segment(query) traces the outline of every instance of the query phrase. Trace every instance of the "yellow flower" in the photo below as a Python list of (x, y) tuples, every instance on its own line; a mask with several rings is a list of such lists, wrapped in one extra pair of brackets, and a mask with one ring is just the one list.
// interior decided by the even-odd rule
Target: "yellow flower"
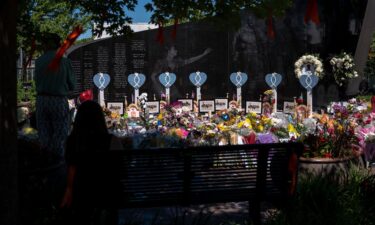
[(119, 114), (116, 112), (111, 112), (110, 118), (111, 117), (113, 119), (119, 118)]
[(36, 133), (36, 130), (31, 127), (26, 127), (22, 129), (23, 131), (23, 133), (28, 134), (32, 134)]
[(221, 123), (217, 125), (218, 129), (223, 132), (223, 131), (227, 131), (230, 129), (222, 123)]
[(265, 124), (271, 124), (271, 119), (265, 116), (262, 116), (262, 123)]
[(263, 125), (259, 125), (258, 127), (258, 131), (261, 132), (263, 132), (264, 128)]
[(338, 124), (337, 128), (338, 132), (342, 133), (343, 131), (343, 126), (340, 124)]
[(266, 95), (270, 95), (273, 94), (273, 90), (271, 89), (267, 90), (263, 93)]
[(163, 114), (161, 113), (159, 113), (157, 117), (158, 121), (159, 120), (163, 119)]
[(252, 129), (252, 127), (250, 119), (246, 118), (248, 119), (245, 119), (244, 124), (244, 126), (249, 128)]
[(257, 117), (257, 114), (254, 112), (250, 112), (249, 114), (252, 118)]
[(242, 121), (238, 123), (237, 126), (239, 128), (243, 127), (245, 122), (246, 121)]
[(288, 124), (288, 132), (293, 134), (297, 136), (297, 137), (301, 135), (297, 132), (297, 131), (292, 124)]

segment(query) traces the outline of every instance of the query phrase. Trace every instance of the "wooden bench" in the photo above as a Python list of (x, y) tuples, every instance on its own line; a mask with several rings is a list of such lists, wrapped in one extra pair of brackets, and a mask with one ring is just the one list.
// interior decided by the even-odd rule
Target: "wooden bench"
[[(249, 201), (250, 214), (256, 224), (260, 224), (260, 202), (267, 201), (278, 203), (284, 203), (294, 192), (297, 180), (298, 160), (303, 148), (302, 144), (296, 143), (279, 143), (275, 144), (265, 144), (222, 146), (191, 147), (179, 149), (116, 150), (104, 153), (97, 153), (98, 164), (107, 167), (105, 178), (108, 192), (116, 196), (116, 202), (97, 203), (107, 207), (116, 204), (116, 208), (138, 208), (201, 204), (240, 201)], [(108, 178), (116, 182), (108, 182)]]

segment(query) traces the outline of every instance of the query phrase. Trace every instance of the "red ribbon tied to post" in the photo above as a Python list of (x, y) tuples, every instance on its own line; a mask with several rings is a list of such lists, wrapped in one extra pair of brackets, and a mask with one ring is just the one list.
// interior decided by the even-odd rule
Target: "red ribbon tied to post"
[(162, 45), (164, 42), (163, 27), (163, 23), (159, 22), (158, 25), (159, 26), (156, 40)]
[(174, 20), (174, 24), (171, 36), (172, 36), (172, 39), (175, 40), (176, 38), (177, 32), (178, 22), (178, 18), (175, 18)]
[(50, 70), (55, 71), (58, 69), (61, 59), (65, 53), (69, 48), (72, 45), (82, 32), (83, 30), (82, 26), (76, 26), (73, 30), (64, 41), (60, 48), (58, 50), (54, 58), (47, 68)]
[(321, 24), (320, 23), (318, 8), (318, 4), (317, 0), (307, 0), (307, 5), (306, 12), (304, 18), (304, 22), (306, 23), (310, 20), (316, 24), (317, 25)]
[(273, 19), (272, 14), (270, 11), (268, 18), (268, 25), (267, 23), (268, 28), (267, 31), (267, 35), (270, 39), (274, 39), (275, 37), (275, 32), (273, 26)]

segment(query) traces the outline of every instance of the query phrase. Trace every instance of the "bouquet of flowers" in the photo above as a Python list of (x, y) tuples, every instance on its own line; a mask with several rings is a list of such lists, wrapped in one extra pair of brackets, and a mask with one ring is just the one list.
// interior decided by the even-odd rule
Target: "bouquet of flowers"
[(262, 94), (264, 94), (263, 98), (263, 102), (267, 102), (271, 104), (272, 106), (275, 103), (274, 94), (272, 89), (268, 90), (267, 90)]
[[(316, 75), (321, 79), (323, 76), (323, 65), (319, 57), (312, 55), (304, 55), (298, 59), (295, 63), (295, 73), (298, 79), (302, 74), (304, 65), (305, 66), (312, 66), (315, 74)], [(311, 70), (313, 69), (309, 68), (307, 68)]]
[(334, 114), (332, 117), (328, 117), (326, 114), (322, 115), (320, 119), (316, 123), (315, 132), (314, 129), (314, 123), (310, 121), (308, 126), (305, 122), (304, 125), (310, 127), (308, 132), (304, 133), (301, 139), (306, 146), (305, 152), (303, 154), (304, 158), (305, 157), (333, 158), (350, 156), (354, 154), (358, 143), (358, 139), (355, 135), (355, 124), (353, 124), (347, 110), (345, 106), (335, 105), (334, 108)]
[(335, 80), (338, 85), (341, 86), (348, 82), (348, 79), (350, 79), (358, 77), (358, 74), (356, 70), (355, 72), (354, 65), (354, 61), (352, 56), (351, 55), (344, 52), (337, 56), (334, 56), (330, 61), (331, 66), (332, 64), (332, 69)]

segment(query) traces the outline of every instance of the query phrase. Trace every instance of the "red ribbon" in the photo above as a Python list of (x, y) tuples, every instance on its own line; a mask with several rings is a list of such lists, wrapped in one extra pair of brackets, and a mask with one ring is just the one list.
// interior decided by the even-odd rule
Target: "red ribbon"
[(375, 96), (372, 96), (371, 101), (372, 108), (372, 112), (375, 113)]
[(67, 38), (63, 43), (57, 52), (54, 58), (47, 68), (50, 70), (55, 71), (58, 69), (61, 59), (62, 58), (64, 54), (68, 49), (75, 41), (79, 36), (82, 33), (83, 29), (81, 26), (78, 26), (73, 29), (72, 33), (69, 34)]
[(174, 26), (172, 31), (172, 35), (171, 35), (173, 40), (177, 39), (176, 38), (177, 32), (178, 20), (176, 17), (174, 21)]
[(93, 91), (90, 89), (85, 91), (81, 93), (80, 93), (79, 97), (79, 101), (81, 104), (86, 101), (91, 100), (93, 100)]
[(32, 37), (32, 42), (31, 47), (28, 58), (27, 59), (23, 66), (24, 68), (25, 70), (27, 66), (30, 65), (32, 58), (33, 55), (36, 49), (35, 37)]
[(162, 45), (164, 42), (163, 27), (163, 23), (159, 22), (158, 25), (159, 26), (156, 40), (158, 42)]
[(243, 138), (245, 144), (255, 144), (256, 142), (256, 137), (255, 133), (252, 132), (249, 136), (244, 136), (244, 140)]
[(273, 20), (272, 13), (269, 13), (267, 30), (267, 35), (270, 39), (274, 39), (275, 37), (275, 32), (273, 26)]
[(309, 0), (307, 1), (307, 5), (306, 12), (304, 18), (304, 22), (306, 23), (310, 20), (316, 24), (317, 25), (321, 24), (320, 23), (318, 8), (318, 5), (317, 0)]

